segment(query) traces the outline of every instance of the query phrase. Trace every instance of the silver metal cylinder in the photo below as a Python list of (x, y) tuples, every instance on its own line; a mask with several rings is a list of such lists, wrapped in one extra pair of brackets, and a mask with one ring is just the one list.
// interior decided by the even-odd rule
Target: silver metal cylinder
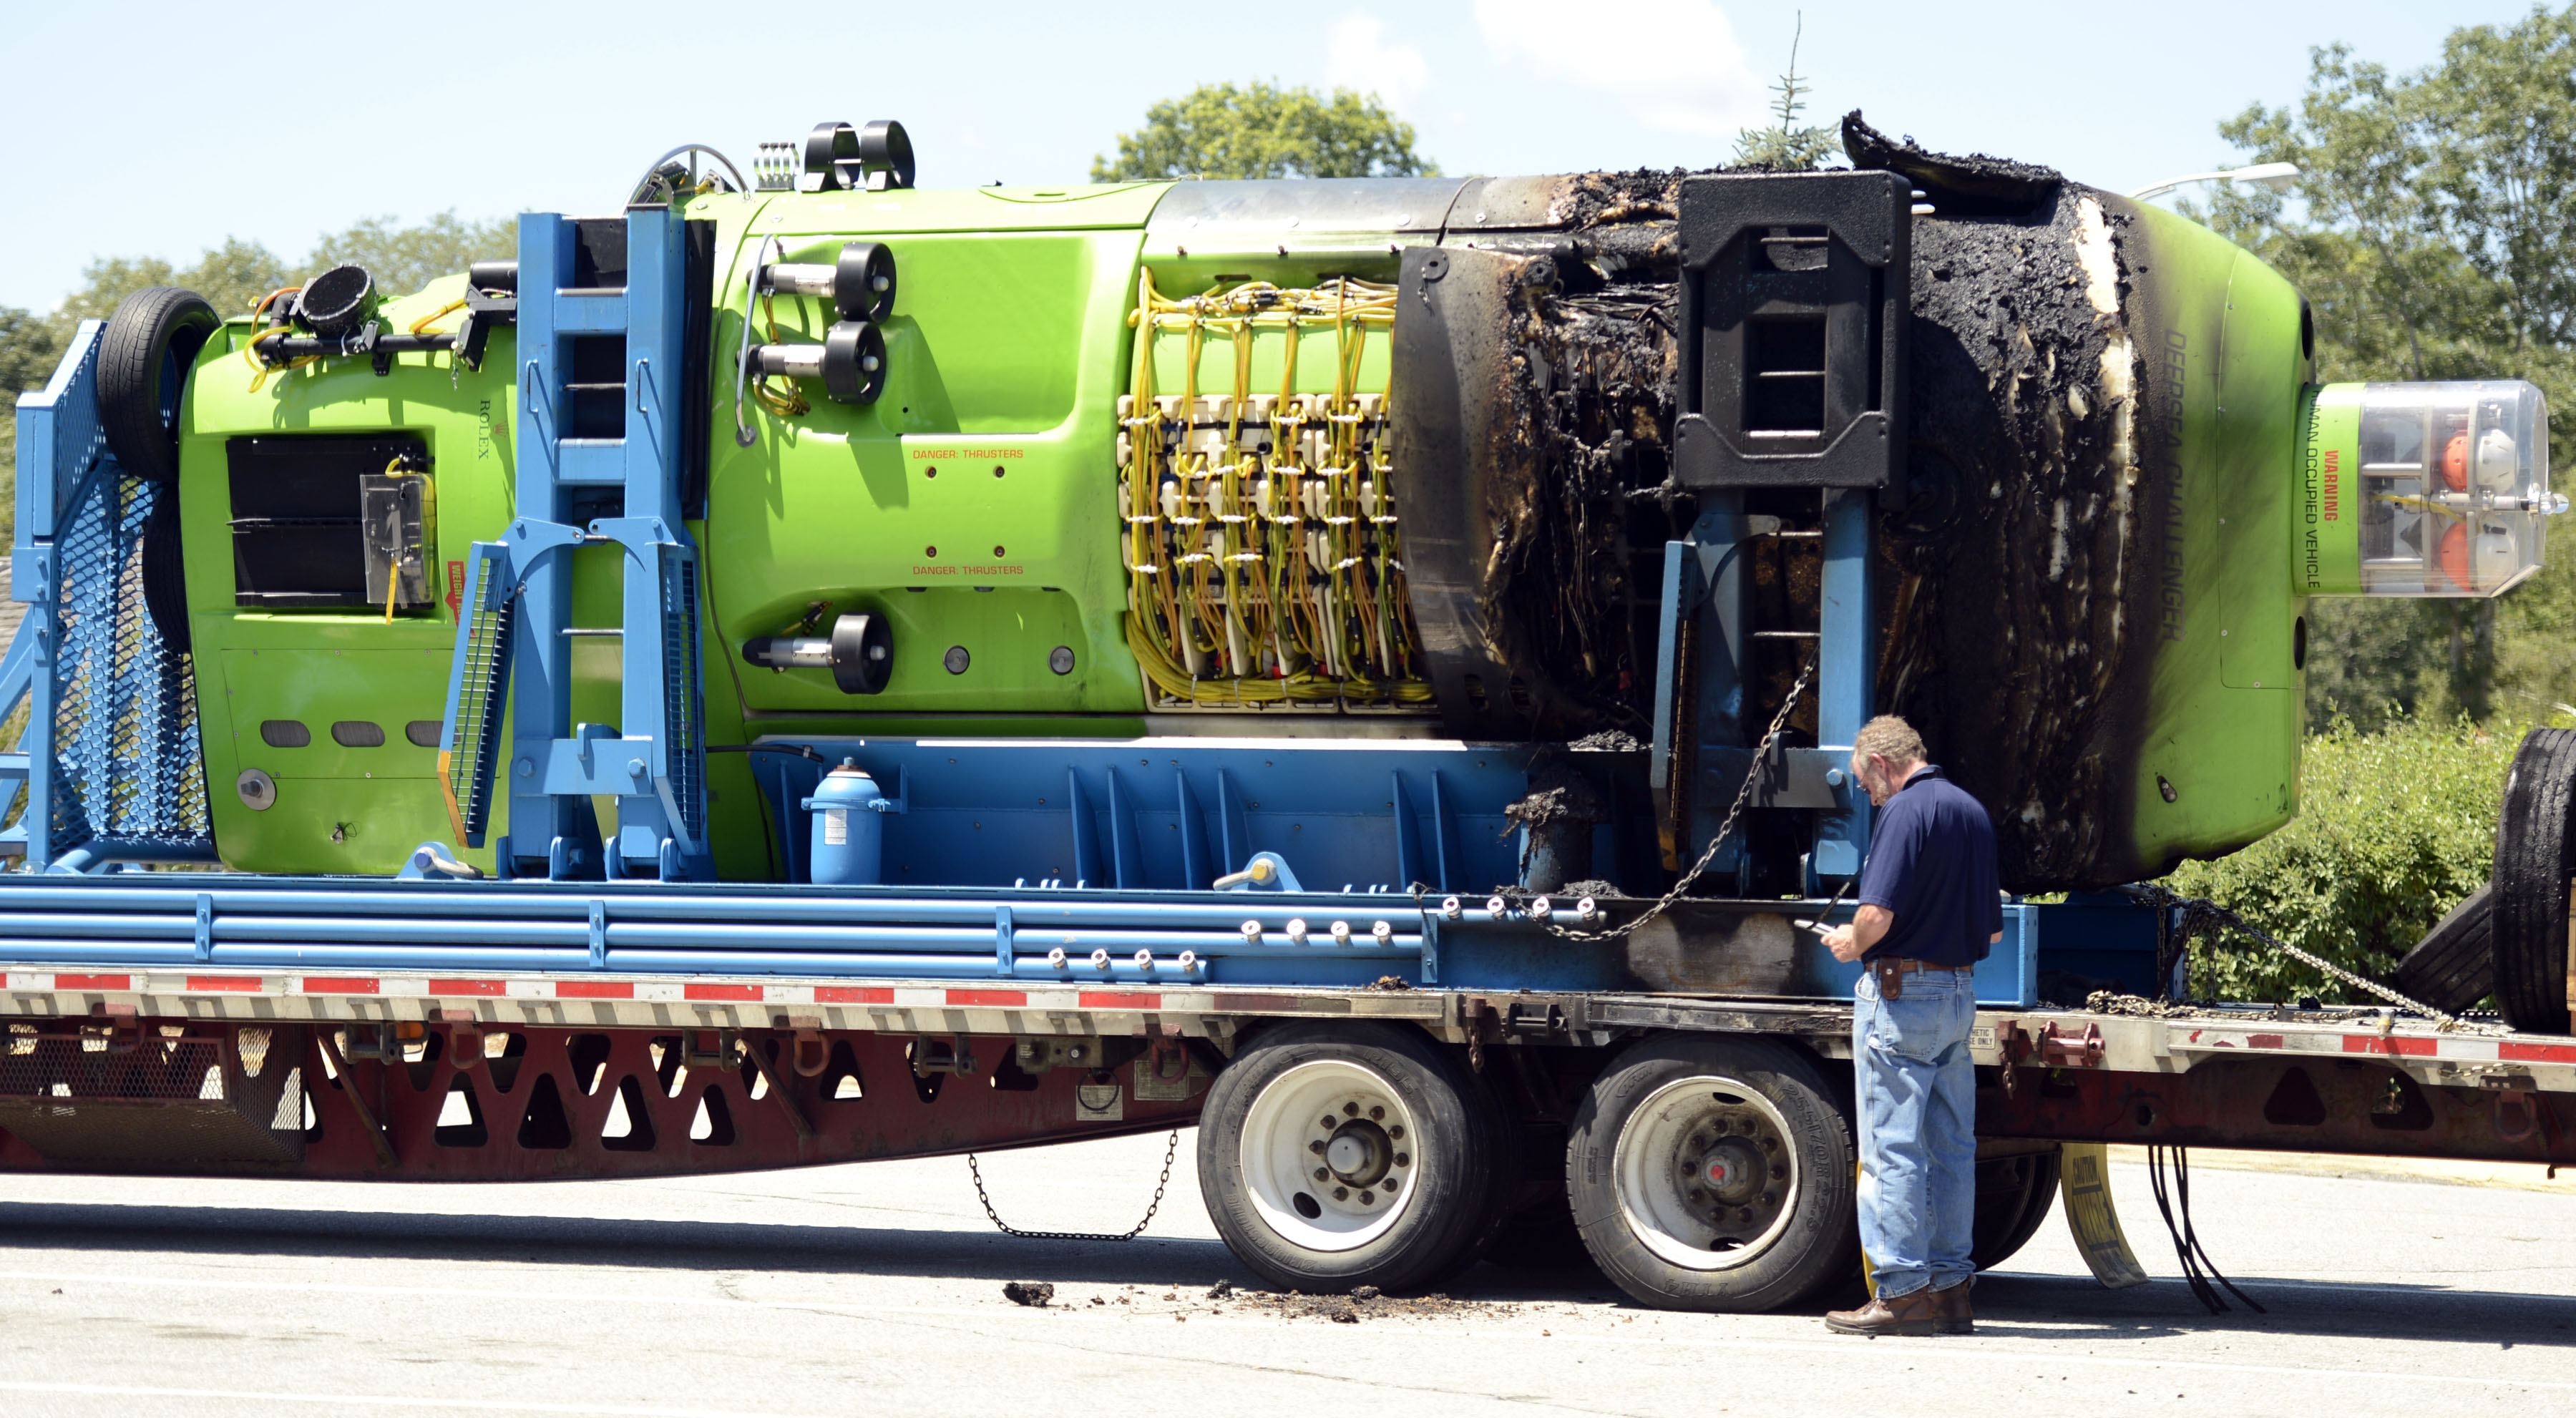
[(796, 379), (821, 379), (823, 372), (825, 346), (819, 344), (766, 344), (755, 347), (756, 366), (760, 375)]

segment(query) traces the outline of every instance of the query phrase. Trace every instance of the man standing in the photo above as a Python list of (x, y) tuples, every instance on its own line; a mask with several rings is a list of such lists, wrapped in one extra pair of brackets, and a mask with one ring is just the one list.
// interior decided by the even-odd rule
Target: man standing
[(1879, 810), (1858, 888), (1856, 919), (1825, 936), (1835, 958), (1865, 964), (1857, 991), (1853, 1042), (1863, 1174), (1857, 1194), (1861, 1240), (1875, 1276), (1877, 1295), (1863, 1308), (1827, 1314), (1828, 1330), (1860, 1334), (1973, 1334), (1969, 1293), (1975, 1169), (1974, 1074), (1968, 1042), (1976, 1004), (1970, 971), (2002, 933), (1993, 826), (1981, 805), (1928, 764), (1922, 738), (1902, 719), (1883, 715), (1866, 723), (1854, 740), (1852, 771)]

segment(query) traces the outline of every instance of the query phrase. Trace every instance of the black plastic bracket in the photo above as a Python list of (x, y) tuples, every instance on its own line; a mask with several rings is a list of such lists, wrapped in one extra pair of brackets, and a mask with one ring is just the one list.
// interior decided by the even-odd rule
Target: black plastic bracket
[(1681, 405), (1676, 425), (1675, 477), (1692, 489), (1779, 487), (1879, 489), (1890, 504), (1902, 502), (1912, 190), (1907, 178), (1884, 171), (1696, 176), (1683, 183), (1678, 217), (1682, 248)]

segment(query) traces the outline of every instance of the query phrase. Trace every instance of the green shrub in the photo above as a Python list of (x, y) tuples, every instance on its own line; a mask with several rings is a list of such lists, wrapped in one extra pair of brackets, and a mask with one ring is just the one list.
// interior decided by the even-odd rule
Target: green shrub
[[(2214, 900), (2279, 938), (2371, 979), (2386, 981), (2398, 961), (2441, 916), (2488, 879), (2505, 776), (2527, 726), (2498, 719), (2482, 727), (2463, 721), (2446, 724), (2400, 718), (2378, 732), (2362, 733), (2344, 719), (2306, 740), (2299, 815), (2291, 824), (2246, 849), (2217, 861), (2185, 863), (2165, 880), (2177, 893)], [(2192, 943), (2189, 987), (2197, 998), (2284, 1002), (2305, 995), (2349, 1003), (2379, 1002), (2236, 932)]]

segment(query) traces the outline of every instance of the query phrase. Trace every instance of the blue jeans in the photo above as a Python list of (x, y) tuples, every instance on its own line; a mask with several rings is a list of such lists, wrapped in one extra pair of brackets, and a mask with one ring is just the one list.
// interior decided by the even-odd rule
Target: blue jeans
[(1926, 1287), (1945, 1289), (1970, 1278), (1975, 1180), (1975, 1080), (1968, 1042), (1975, 1009), (1975, 990), (1967, 973), (1933, 971), (1904, 974), (1898, 999), (1881, 999), (1875, 974), (1864, 972), (1857, 986), (1853, 1043), (1863, 1175), (1857, 1192), (1860, 1234), (1881, 1298), (1895, 1298)]

